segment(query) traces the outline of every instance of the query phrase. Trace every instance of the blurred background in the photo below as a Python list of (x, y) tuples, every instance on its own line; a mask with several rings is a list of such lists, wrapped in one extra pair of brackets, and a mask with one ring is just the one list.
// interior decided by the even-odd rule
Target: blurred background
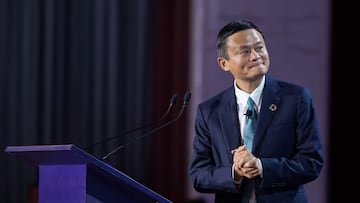
[[(285, 80), (308, 87), (311, 91), (318, 114), (324, 147), (325, 165), (320, 177), (306, 186), (310, 203), (335, 202), (335, 195), (341, 195), (342, 202), (348, 202), (357, 191), (347, 183), (359, 180), (357, 172), (353, 168), (357, 147), (352, 135), (357, 133), (356, 107), (349, 102), (356, 93), (356, 68), (359, 42), (356, 37), (360, 33), (355, 28), (356, 6), (335, 1), (317, 0), (290, 1), (242, 0), (42, 0), (0, 0), (0, 202), (9, 203), (29, 202), (29, 196), (37, 183), (37, 169), (5, 152), (6, 146), (65, 144), (74, 144), (92, 155), (101, 158), (119, 146), (132, 142), (108, 158), (109, 163), (135, 180), (176, 203), (187, 202), (212, 202), (212, 194), (201, 194), (194, 191), (187, 175), (187, 170), (193, 135), (193, 123), (197, 104), (233, 84), (233, 79), (227, 72), (223, 72), (216, 64), (216, 35), (220, 28), (232, 19), (245, 18), (257, 23), (264, 31), (271, 61), (270, 74), (279, 79)], [(179, 99), (167, 118), (176, 118), (180, 109), (186, 91), (193, 93), (191, 99), (181, 118), (171, 125), (138, 141), (134, 141), (148, 132), (150, 127), (131, 133), (125, 132), (158, 120), (164, 115), (173, 94), (179, 94)], [(349, 156), (351, 163), (344, 162)], [(351, 121), (346, 116), (356, 117)], [(345, 100), (340, 98), (346, 92)]]

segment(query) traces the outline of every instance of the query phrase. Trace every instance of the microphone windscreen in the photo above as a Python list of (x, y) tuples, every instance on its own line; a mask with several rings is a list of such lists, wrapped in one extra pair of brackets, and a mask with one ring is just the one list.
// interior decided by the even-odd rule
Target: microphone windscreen
[(184, 96), (184, 102), (187, 103), (188, 103), (191, 98), (191, 93), (190, 92), (186, 92)]

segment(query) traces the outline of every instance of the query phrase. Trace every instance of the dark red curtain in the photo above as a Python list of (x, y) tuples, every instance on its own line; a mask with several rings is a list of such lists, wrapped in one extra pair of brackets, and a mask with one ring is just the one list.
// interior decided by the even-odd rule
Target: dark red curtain
[[(156, 55), (154, 59), (155, 78), (154, 83), (155, 101), (156, 109), (162, 109), (166, 106), (169, 96), (175, 93), (179, 95), (177, 107), (173, 112), (173, 118), (177, 115), (183, 103), (184, 94), (188, 91), (189, 87), (188, 83), (189, 51), (189, 29), (190, 13), (188, 0), (177, 0), (173, 1), (163, 0), (156, 0), (156, 7), (154, 8), (155, 24), (154, 34), (155, 38), (154, 48)], [(154, 189), (169, 198), (175, 202), (186, 202), (185, 196), (185, 192), (187, 173), (187, 147), (186, 145), (188, 137), (187, 132), (187, 119), (186, 115), (187, 111), (186, 109), (181, 118), (174, 124), (158, 133), (152, 149), (153, 153), (153, 178), (152, 183)], [(161, 111), (156, 112), (161, 114)]]
[[(124, 136), (124, 132), (157, 120), (166, 110), (171, 96), (175, 93), (179, 94), (179, 102), (173, 110), (171, 116), (175, 116), (181, 105), (183, 94), (187, 91), (188, 47), (188, 1), (142, 0), (127, 1), (109, 0), (0, 0), (0, 163), (0, 202), (27, 202), (27, 196), (37, 180), (36, 170), (4, 152), (6, 146), (13, 145), (65, 144), (72, 143), (100, 158), (118, 146), (132, 142), (148, 132), (144, 129)], [(183, 116), (170, 126), (132, 144), (112, 155), (107, 161), (132, 178), (175, 202), (184, 202), (185, 192), (186, 158), (186, 110)], [(100, 142), (115, 137), (112, 141)]]

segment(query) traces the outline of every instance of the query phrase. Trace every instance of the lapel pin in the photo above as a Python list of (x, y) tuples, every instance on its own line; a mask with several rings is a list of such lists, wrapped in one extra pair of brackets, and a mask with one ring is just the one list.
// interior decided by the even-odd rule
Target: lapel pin
[(269, 107), (270, 110), (274, 112), (275, 111), (277, 110), (277, 106), (275, 104), (271, 104)]

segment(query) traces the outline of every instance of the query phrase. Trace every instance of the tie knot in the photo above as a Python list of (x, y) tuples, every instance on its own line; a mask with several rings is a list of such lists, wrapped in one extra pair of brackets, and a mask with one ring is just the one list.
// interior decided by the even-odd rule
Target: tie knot
[(256, 112), (255, 108), (255, 104), (251, 97), (249, 97), (247, 101), (247, 107), (248, 105), (247, 109), (248, 109), (245, 115), (247, 115), (247, 118), (251, 118), (256, 117), (257, 112)]
[(247, 101), (248, 109), (253, 110), (255, 109), (255, 104), (251, 97), (249, 97)]

